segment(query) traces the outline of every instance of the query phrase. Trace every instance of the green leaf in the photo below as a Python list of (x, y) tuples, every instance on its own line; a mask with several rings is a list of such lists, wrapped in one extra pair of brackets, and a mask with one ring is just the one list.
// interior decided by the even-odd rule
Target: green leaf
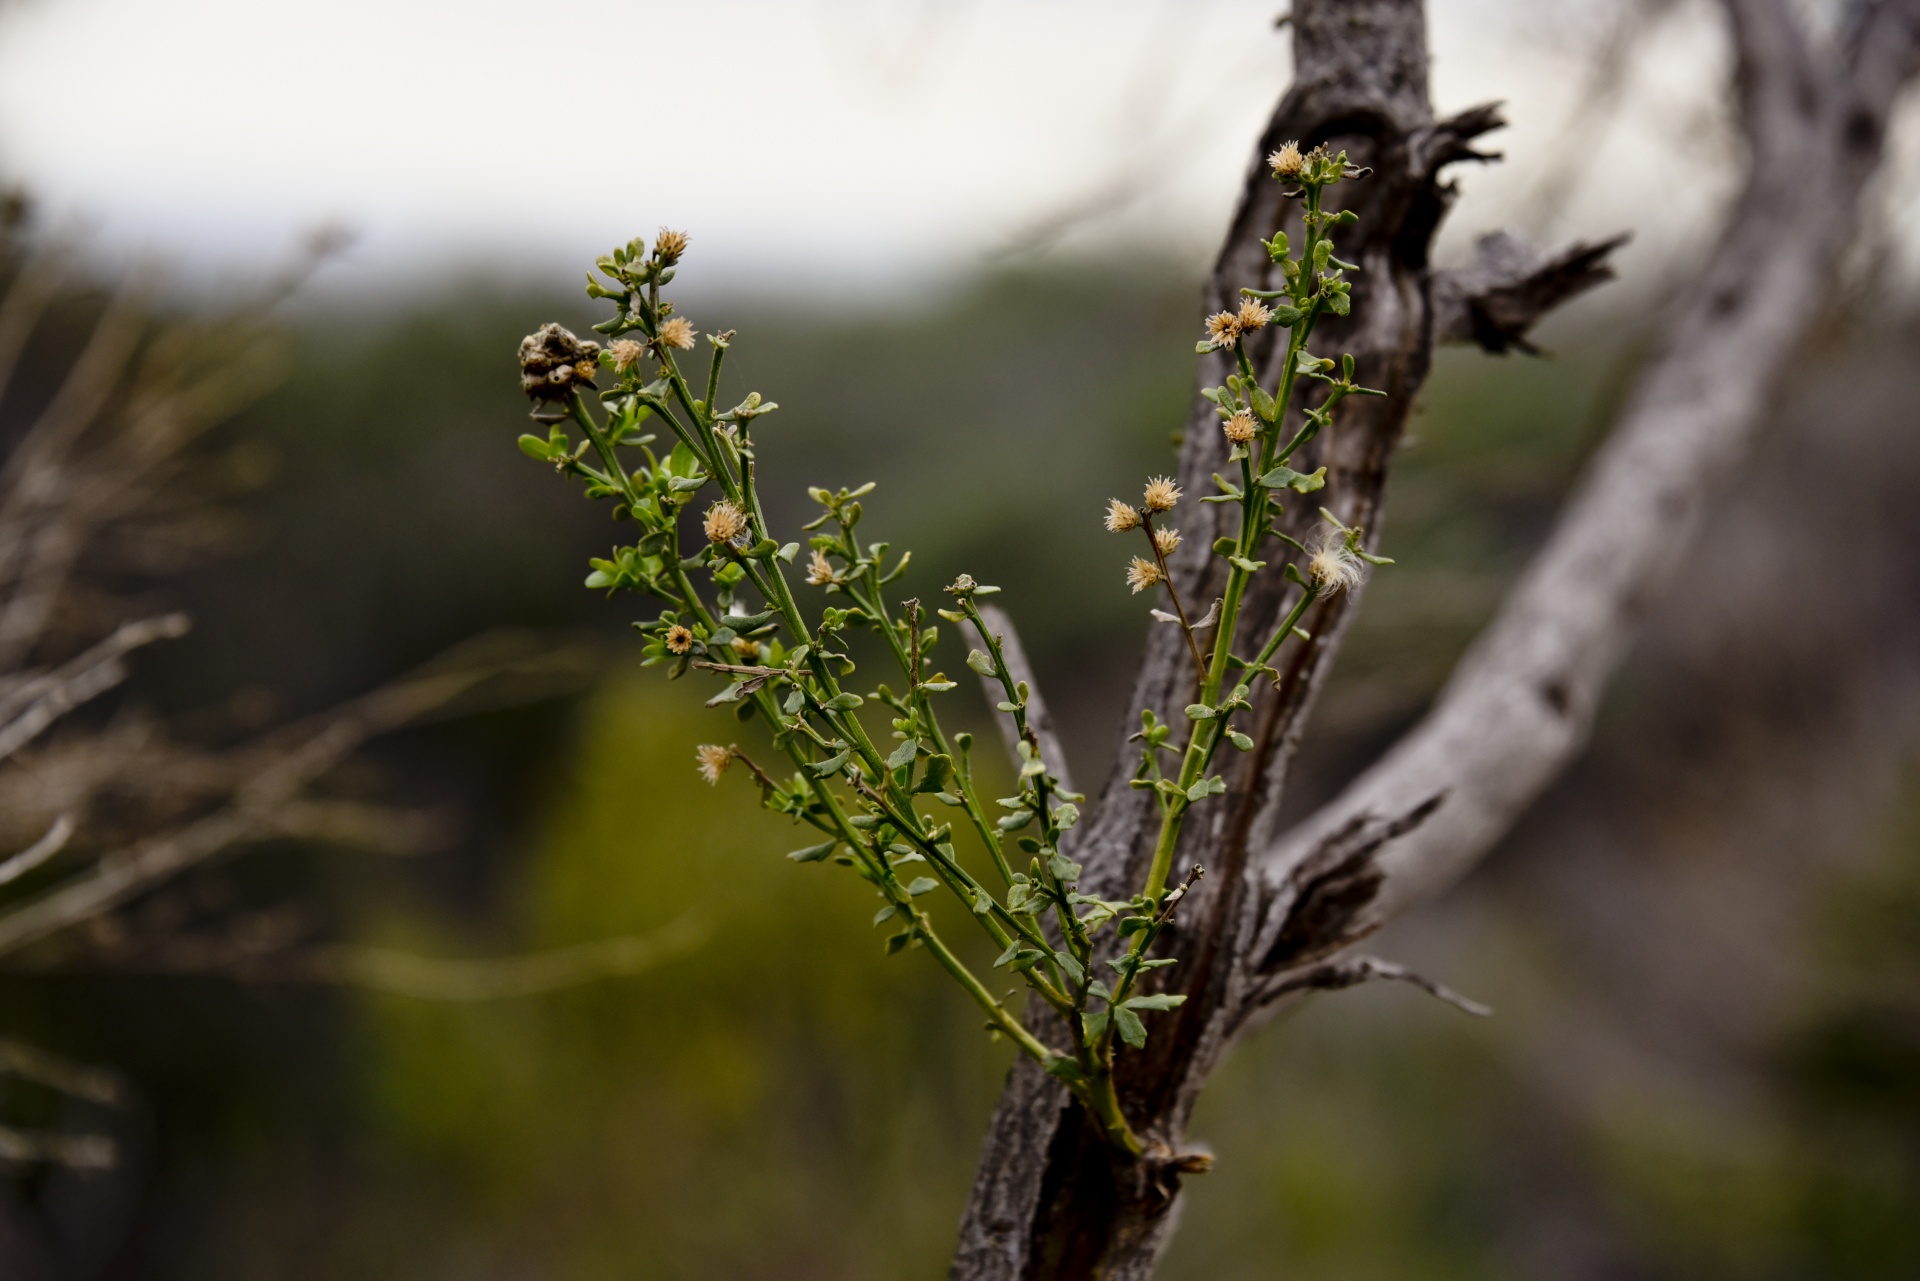
[(837, 773), (846, 765), (851, 755), (851, 749), (847, 748), (824, 761), (810, 764), (805, 767), (816, 777), (824, 778)]
[(1184, 711), (1190, 720), (1206, 720), (1215, 718), (1218, 714), (1217, 710), (1199, 702), (1187, 706)]
[(1005, 950), (993, 963), (992, 968), (1000, 968), (1012, 961), (1021, 949), (1021, 941), (1017, 939), (1009, 944)]
[(1226, 736), (1237, 750), (1244, 752), (1251, 750), (1253, 746), (1253, 740), (1247, 735), (1239, 731), (1230, 729), (1226, 731)]
[(549, 460), (552, 455), (548, 441), (532, 434), (522, 434), (518, 439), (519, 448), (530, 457), (543, 461)]
[(1269, 489), (1289, 488), (1301, 494), (1314, 492), (1324, 487), (1326, 467), (1322, 466), (1312, 473), (1301, 473), (1283, 465), (1274, 468), (1259, 478), (1258, 484)]
[(1015, 831), (1028, 825), (1034, 817), (1033, 812), (1029, 810), (1024, 810), (1004, 816), (998, 821), (998, 829), (1004, 833)]
[(1049, 869), (1055, 878), (1062, 883), (1071, 885), (1078, 881), (1083, 871), (1081, 864), (1071, 861), (1062, 854), (1056, 852), (1049, 857)]
[(1069, 953), (1064, 951), (1057, 951), (1053, 954), (1056, 962), (1074, 985), (1084, 984), (1086, 978), (1085, 971), (1078, 960)]
[(783, 561), (791, 565), (800, 547), (799, 542), (789, 542), (780, 548), (776, 555)]
[(892, 955), (907, 947), (913, 940), (913, 933), (910, 929), (888, 938), (886, 942), (886, 954)]
[(860, 707), (864, 701), (859, 695), (849, 692), (843, 692), (826, 701), (822, 706), (826, 711), (849, 711)]
[(910, 897), (918, 897), (939, 888), (941, 883), (934, 878), (922, 876), (917, 878), (906, 886), (906, 891)]
[(1262, 561), (1255, 561), (1236, 555), (1228, 558), (1230, 563), (1235, 567), (1249, 574), (1257, 572), (1264, 567), (1266, 562)]
[(968, 666), (982, 676), (991, 677), (996, 676), (996, 670), (990, 657), (979, 649), (973, 649), (968, 655), (966, 661)]
[(1154, 1011), (1163, 1011), (1176, 1008), (1185, 1003), (1187, 997), (1182, 994), (1156, 994), (1134, 997), (1124, 1002), (1123, 1006), (1128, 1009)]
[(1085, 1012), (1082, 1016), (1084, 1035), (1088, 1041), (1095, 1041), (1104, 1034), (1111, 1016), (1106, 1010), (1096, 1012)]
[(797, 863), (810, 863), (824, 860), (830, 855), (839, 843), (837, 840), (830, 840), (822, 844), (807, 847), (790, 852), (785, 857)]
[(895, 916), (898, 911), (897, 906), (890, 904), (880, 909), (873, 918), (872, 925), (877, 926)]
[[(945, 793), (952, 776), (952, 763), (949, 757), (939, 754), (928, 756), (920, 779), (913, 790), (915, 794), (934, 793)], [(953, 803), (961, 803), (956, 797)]]
[(919, 746), (916, 740), (910, 738), (903, 741), (895, 751), (887, 758), (886, 763), (889, 768), (896, 769), (906, 766), (914, 761)]
[(1272, 397), (1256, 383), (1250, 389), (1250, 400), (1255, 412), (1264, 420), (1271, 422), (1275, 414), (1276, 406)]
[(1145, 1026), (1134, 1012), (1125, 1005), (1111, 1008), (1110, 1012), (1116, 1030), (1122, 1041), (1136, 1049), (1143, 1047), (1147, 1037)]

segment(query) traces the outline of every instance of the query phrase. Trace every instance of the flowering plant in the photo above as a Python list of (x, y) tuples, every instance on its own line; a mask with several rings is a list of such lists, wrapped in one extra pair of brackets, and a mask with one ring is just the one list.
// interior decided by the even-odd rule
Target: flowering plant
[[(638, 239), (599, 259), (587, 293), (616, 303), (616, 314), (595, 327), (606, 347), (548, 323), (521, 343), (522, 384), (549, 434), (520, 436), (525, 453), (576, 479), (638, 528), (636, 540), (591, 563), (588, 588), (646, 591), (665, 607), (642, 624), (645, 662), (710, 671), (725, 683), (708, 702), (762, 722), (786, 762), (779, 778), (734, 744), (699, 746), (697, 768), (713, 784), (737, 761), (750, 773), (765, 805), (813, 828), (820, 839), (787, 857), (843, 865), (871, 884), (881, 901), (873, 924), (895, 923), (887, 950), (925, 949), (986, 1012), (989, 1027), (1035, 1058), (1097, 1117), (1110, 1143), (1136, 1156), (1143, 1150), (1113, 1087), (1116, 1054), (1146, 1044), (1147, 1016), (1185, 1002), (1151, 975), (1175, 963), (1152, 950), (1201, 868), (1172, 883), (1172, 860), (1187, 813), (1227, 789), (1210, 767), (1223, 740), (1246, 752), (1253, 741), (1232, 723), (1249, 706), (1252, 681), (1279, 678), (1273, 662), (1315, 598), (1356, 585), (1378, 559), (1361, 549), (1361, 531), (1334, 520), (1306, 547), (1274, 526), (1280, 490), (1305, 495), (1323, 487), (1325, 468), (1302, 474), (1287, 465), (1350, 395), (1381, 395), (1353, 383), (1353, 361), (1317, 358), (1306, 347), (1318, 316), (1348, 314), (1350, 293), (1329, 234), (1356, 216), (1321, 208), (1326, 187), (1365, 174), (1340, 154), (1288, 145), (1268, 158), (1274, 177), (1302, 202), (1303, 243), (1296, 258), (1284, 232), (1263, 243), (1286, 279), (1282, 290), (1243, 289), (1240, 307), (1209, 318), (1198, 352), (1233, 351), (1239, 372), (1202, 394), (1218, 408), (1235, 475), (1199, 501), (1237, 504), (1240, 533), (1211, 547), (1229, 566), (1224, 592), (1197, 620), (1179, 595), (1168, 561), (1182, 542), (1169, 520), (1184, 494), (1171, 478), (1150, 479), (1137, 506), (1111, 499), (1104, 520), (1112, 532), (1142, 531), (1151, 555), (1132, 557), (1125, 579), (1135, 593), (1164, 587), (1173, 611), (1154, 615), (1181, 628), (1195, 667), (1185, 746), (1174, 746), (1175, 727), (1143, 708), (1134, 786), (1154, 793), (1162, 817), (1149, 873), (1132, 898), (1114, 901), (1079, 892), (1081, 869), (1062, 849), (1086, 799), (1063, 786), (1029, 717), (1032, 698), (980, 604), (998, 590), (960, 574), (938, 616), (980, 636), (966, 663), (1002, 695), (997, 708), (1016, 728), (1018, 779), (1015, 794), (986, 803), (975, 787), (970, 735), (946, 733), (936, 707), (957, 684), (928, 663), (941, 631), (915, 599), (889, 604), (887, 590), (909, 559), (857, 534), (869, 489), (808, 490), (822, 514), (810, 523), (803, 583), (845, 603), (824, 605), (810, 624), (788, 580), (803, 544), (775, 539), (763, 511), (754, 440), (756, 420), (778, 408), (755, 393), (722, 411), (717, 400), (732, 331), (706, 335), (711, 357), (702, 394), (690, 384), (676, 354), (695, 348), (695, 327), (661, 296), (688, 247), (684, 233), (661, 231), (650, 250)], [(945, 944), (919, 900), (940, 890), (956, 896), (1000, 951), (998, 960), (1060, 1017), (1057, 1028), (1032, 1028)], [(1273, 538), (1299, 601), (1249, 658), (1236, 652), (1242, 600)], [(902, 687), (855, 692), (845, 636), (858, 629), (880, 636), (904, 677)], [(1262, 387), (1240, 339), (1272, 324), (1291, 333), (1277, 387)], [(992, 865), (991, 887), (961, 863), (956, 828), (977, 837)], [(1317, 406), (1295, 405), (1301, 378), (1327, 387)], [(883, 747), (864, 718), (884, 707), (891, 738)], [(670, 431), (674, 445), (662, 455), (655, 424)], [(957, 811), (943, 822), (922, 807)]]

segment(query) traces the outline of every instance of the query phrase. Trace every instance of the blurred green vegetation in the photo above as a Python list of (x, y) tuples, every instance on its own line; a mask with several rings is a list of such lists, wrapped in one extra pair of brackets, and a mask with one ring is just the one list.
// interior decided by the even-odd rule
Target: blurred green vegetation
[[(320, 708), (486, 626), (529, 625), (603, 636), (608, 673), (577, 699), (411, 733), (373, 753), (350, 781), (389, 798), (450, 804), (464, 816), (455, 847), (412, 863), (292, 846), (195, 876), (247, 899), (298, 898), (346, 935), (453, 956), (531, 949), (657, 929), (691, 911), (713, 931), (707, 945), (650, 973), (534, 998), (453, 1007), (348, 991), (244, 989), (218, 979), (5, 976), (0, 1009), (9, 1024), (75, 1056), (122, 1065), (146, 1091), (155, 1135), (146, 1200), (109, 1275), (130, 1278), (890, 1278), (940, 1275), (1007, 1055), (924, 957), (883, 958), (867, 894), (837, 868), (786, 863), (796, 833), (754, 807), (743, 779), (705, 789), (691, 768), (694, 742), (750, 735), (638, 662), (625, 622), (646, 606), (583, 591), (584, 562), (613, 538), (605, 516), (513, 448), (523, 415), (510, 358), (519, 334), (549, 317), (583, 328), (593, 317), (571, 301), (477, 293), (401, 314), (324, 312), (299, 322), (290, 380), (232, 434), (272, 469), (233, 556), (179, 585), (200, 629), (157, 666), (144, 697), (184, 709), (263, 689), (287, 712)], [(1609, 802), (1605, 769), (1576, 776), (1482, 877), (1381, 946), (1496, 1004), (1502, 1016), (1478, 1023), (1402, 989), (1328, 997), (1245, 1045), (1206, 1097), (1193, 1130), (1221, 1159), (1191, 1190), (1168, 1278), (1331, 1280), (1474, 1277), (1892, 1278), (1920, 1273), (1920, 1042), (1912, 993), (1920, 987), (1920, 787), (1816, 891), (1823, 910), (1788, 1017), (1713, 1079), (1723, 1109), (1661, 1074), (1698, 1048), (1673, 1029), (1608, 1034), (1646, 1049), (1640, 1069), (1619, 1072), (1580, 1019), (1612, 972), (1572, 951), (1550, 852)], [(736, 327), (733, 382), (783, 404), (764, 430), (776, 525), (799, 523), (805, 485), (879, 481), (868, 525), (916, 555), (904, 592), (929, 595), (961, 568), (1005, 588), (1084, 781), (1105, 768), (1145, 620), (1097, 517), (1104, 500), (1166, 465), (1191, 389), (1192, 282), (1131, 261), (1074, 273), (999, 276), (911, 307), (828, 313), (694, 294), (682, 306), (703, 328)], [(1417, 714), (1534, 545), (1620, 393), (1633, 361), (1596, 301), (1551, 332), (1548, 362), (1442, 352), (1393, 482), (1384, 547), (1400, 564), (1379, 575), (1309, 739), (1289, 806), (1310, 806)], [(1686, 701), (1642, 698), (1609, 719), (1596, 757), (1699, 772), (1715, 767), (1665, 716)]]

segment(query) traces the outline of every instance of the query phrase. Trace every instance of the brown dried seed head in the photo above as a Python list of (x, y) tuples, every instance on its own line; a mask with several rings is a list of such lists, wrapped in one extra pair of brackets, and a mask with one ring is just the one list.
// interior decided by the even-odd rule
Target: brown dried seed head
[(1126, 532), (1138, 527), (1142, 521), (1139, 512), (1131, 506), (1117, 499), (1110, 499), (1104, 523), (1107, 530), (1111, 532)]
[(690, 629), (683, 625), (676, 624), (668, 629), (663, 642), (669, 651), (677, 655), (686, 654), (691, 648), (694, 638)]
[(823, 586), (835, 581), (835, 569), (820, 550), (814, 549), (810, 560), (805, 580), (809, 585)]
[(580, 339), (558, 323), (548, 323), (523, 339), (518, 352), (522, 373), (522, 390), (534, 400), (564, 400), (575, 382), (590, 382), (594, 363), (601, 349), (597, 342)]

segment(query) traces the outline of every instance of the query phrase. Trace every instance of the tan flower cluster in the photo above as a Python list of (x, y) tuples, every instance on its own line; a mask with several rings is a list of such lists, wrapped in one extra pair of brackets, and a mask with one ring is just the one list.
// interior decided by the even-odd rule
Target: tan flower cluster
[(623, 374), (631, 372), (645, 355), (645, 345), (635, 340), (623, 338), (613, 341), (608, 348), (616, 371)]
[(658, 343), (663, 346), (684, 350), (692, 349), (695, 344), (695, 328), (689, 320), (680, 316), (670, 316), (660, 323), (658, 333)]
[(1156, 548), (1162, 558), (1172, 555), (1181, 544), (1182, 538), (1178, 530), (1168, 527), (1154, 529), (1152, 537)]
[(1297, 142), (1290, 141), (1268, 156), (1268, 163), (1275, 177), (1282, 180), (1298, 179), (1304, 171), (1306, 158), (1298, 147)]
[(1163, 575), (1159, 567), (1154, 561), (1135, 556), (1130, 562), (1126, 575), (1127, 584), (1135, 595), (1162, 582)]
[(1223, 431), (1229, 442), (1237, 445), (1246, 444), (1254, 440), (1258, 433), (1258, 424), (1251, 414), (1241, 409), (1223, 423)]
[(836, 582), (836, 571), (821, 550), (815, 549), (812, 553), (805, 580), (809, 585), (823, 586)]
[(704, 531), (710, 542), (716, 545), (729, 545), (737, 547), (744, 544), (749, 528), (749, 519), (741, 509), (730, 501), (724, 500), (713, 504), (706, 514), (703, 525)]
[(689, 652), (693, 643), (694, 637), (690, 629), (683, 625), (677, 624), (669, 628), (663, 641), (669, 651), (677, 655), (683, 655)]
[(1117, 533), (1129, 531), (1138, 527), (1141, 522), (1140, 513), (1133, 507), (1117, 499), (1110, 499), (1104, 523), (1108, 531)]
[(1220, 348), (1232, 349), (1246, 333), (1265, 327), (1272, 320), (1272, 310), (1256, 299), (1249, 298), (1244, 300), (1237, 311), (1221, 311), (1209, 317), (1204, 326), (1207, 341)]
[(733, 750), (729, 747), (704, 743), (696, 748), (697, 767), (701, 778), (710, 785), (716, 785), (733, 758)]
[(1183, 493), (1171, 478), (1162, 476), (1150, 479), (1143, 494), (1143, 505), (1148, 513), (1157, 514), (1173, 510)]

